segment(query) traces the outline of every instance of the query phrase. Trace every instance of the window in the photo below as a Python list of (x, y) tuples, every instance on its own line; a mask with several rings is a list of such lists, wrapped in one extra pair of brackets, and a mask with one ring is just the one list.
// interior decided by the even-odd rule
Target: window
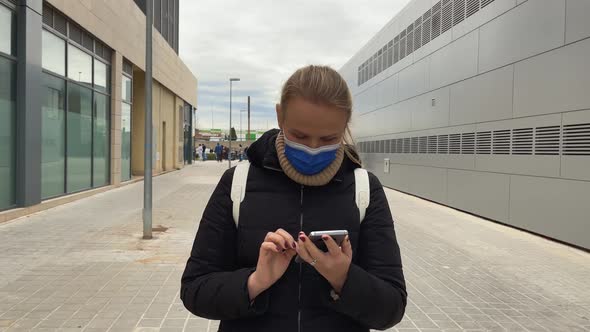
[(109, 74), (107, 65), (95, 59), (94, 62), (94, 83), (95, 89), (101, 91), (106, 92), (109, 86)]
[(93, 124), (93, 138), (92, 142), (93, 146), (93, 186), (98, 187), (103, 186), (108, 184), (110, 176), (109, 175), (110, 168), (109, 167), (110, 160), (109, 147), (110, 140), (109, 115), (110, 111), (109, 104), (110, 98), (107, 96), (99, 93), (95, 93), (94, 101)]
[(15, 136), (16, 132), (15, 90), (16, 74), (16, 64), (12, 61), (0, 56), (0, 210), (7, 208), (15, 204), (16, 154), (15, 144), (16, 140)]
[(67, 192), (69, 193), (91, 188), (91, 162), (92, 140), (92, 91), (88, 89), (73, 83), (68, 83), (68, 101), (67, 124)]
[(62, 76), (65, 76), (65, 58), (66, 60), (65, 51), (66, 53), (64, 40), (45, 30), (43, 30), (42, 35), (42, 68), (51, 71)]
[(124, 102), (122, 103), (121, 118), (121, 133), (122, 137), (121, 144), (121, 181), (127, 181), (131, 179), (131, 105)]
[(66, 97), (65, 80), (58, 78), (44, 72), (42, 79), (43, 80), (42, 101), (42, 143), (41, 186), (42, 198), (45, 199), (65, 193), (65, 101)]
[(68, 78), (86, 84), (91, 87), (92, 84), (92, 56), (72, 45), (68, 43)]
[(128, 76), (123, 75), (122, 82), (122, 100), (126, 101), (127, 102), (131, 102), (132, 94), (132, 82), (131, 78), (127, 77)]
[(0, 4), (0, 52), (7, 53), (5, 54), (15, 55), (15, 29), (15, 19), (14, 14), (11, 10), (4, 6)]

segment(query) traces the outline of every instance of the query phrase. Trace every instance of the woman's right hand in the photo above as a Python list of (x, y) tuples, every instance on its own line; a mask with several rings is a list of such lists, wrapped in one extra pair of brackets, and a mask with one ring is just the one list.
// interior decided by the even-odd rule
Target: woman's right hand
[(248, 288), (250, 300), (254, 300), (260, 293), (269, 288), (284, 274), (292, 259), (296, 254), (297, 243), (289, 233), (282, 229), (278, 229), (277, 231), (268, 233), (260, 247), (259, 256), (256, 269), (248, 278)]

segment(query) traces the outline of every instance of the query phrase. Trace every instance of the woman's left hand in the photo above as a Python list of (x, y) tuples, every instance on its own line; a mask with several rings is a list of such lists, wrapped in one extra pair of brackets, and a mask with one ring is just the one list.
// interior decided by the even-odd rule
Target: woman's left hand
[(328, 252), (324, 252), (317, 247), (303, 232), (299, 232), (299, 238), (298, 245), (296, 250), (301, 259), (310, 264), (329, 282), (336, 293), (340, 293), (345, 282), (352, 259), (352, 250), (348, 235), (343, 241), (340, 248), (331, 236), (325, 235), (322, 238), (328, 249)]

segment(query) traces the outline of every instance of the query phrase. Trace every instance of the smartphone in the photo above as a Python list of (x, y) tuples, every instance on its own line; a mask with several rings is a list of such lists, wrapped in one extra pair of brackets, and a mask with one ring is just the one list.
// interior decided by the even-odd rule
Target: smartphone
[(339, 247), (341, 245), (344, 239), (348, 234), (348, 230), (331, 230), (327, 231), (314, 231), (309, 234), (309, 239), (321, 250), (327, 252), (328, 250), (322, 238), (323, 235), (328, 235), (332, 237)]
[[(308, 238), (322, 251), (327, 252), (328, 250), (322, 238), (323, 235), (328, 235), (332, 237), (339, 247), (341, 245), (345, 238), (348, 234), (348, 230), (330, 230), (326, 231), (314, 231), (309, 234)], [(295, 260), (297, 263), (301, 263), (302, 261), (298, 255)]]

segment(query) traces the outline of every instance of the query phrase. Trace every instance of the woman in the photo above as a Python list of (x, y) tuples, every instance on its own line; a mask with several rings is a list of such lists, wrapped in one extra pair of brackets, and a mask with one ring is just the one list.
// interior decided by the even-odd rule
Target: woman
[[(196, 315), (221, 321), (220, 331), (354, 331), (389, 328), (402, 320), (407, 297), (399, 250), (395, 235), (392, 217), (382, 186), (374, 175), (370, 175), (370, 202), (363, 222), (359, 223), (360, 213), (355, 204), (354, 169), (361, 167), (358, 158), (350, 144), (348, 125), (352, 111), (351, 94), (343, 78), (331, 68), (318, 66), (309, 66), (296, 71), (284, 85), (277, 113), (280, 130), (270, 130), (249, 147), (248, 156), (251, 163), (245, 197), (240, 206), (239, 224), (237, 228), (232, 217), (231, 187), (234, 169), (225, 172), (206, 207), (182, 280), (181, 297), (186, 308)], [(323, 237), (329, 252), (320, 251), (308, 237), (310, 231), (347, 229), (349, 235), (339, 247), (331, 237)], [(293, 258), (300, 255), (302, 264)]]

